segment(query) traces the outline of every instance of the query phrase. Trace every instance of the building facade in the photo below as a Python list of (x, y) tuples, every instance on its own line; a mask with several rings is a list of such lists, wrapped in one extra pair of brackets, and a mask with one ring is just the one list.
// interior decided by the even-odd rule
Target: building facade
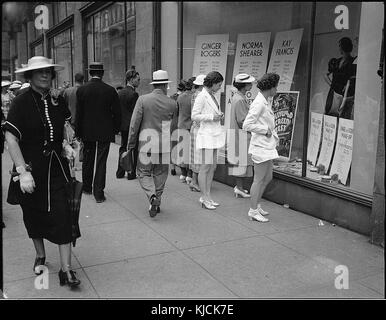
[[(278, 96), (273, 102), (279, 117), (277, 128), (281, 130), (280, 153), (285, 161), (275, 162), (274, 177), (264, 195), (268, 199), (360, 233), (368, 235), (374, 243), (384, 244), (384, 141), (383, 48), (384, 6), (382, 2), (122, 2), (48, 2), (50, 20), (49, 29), (45, 31), (35, 29), (33, 19), (28, 15), (16, 32), (6, 34), (11, 36), (3, 66), (10, 62), (9, 74), (14, 77), (13, 71), (33, 55), (45, 54), (67, 68), (56, 80), (58, 87), (66, 81), (73, 83), (75, 72), (85, 72), (90, 61), (102, 61), (106, 69), (104, 80), (113, 86), (124, 85), (124, 72), (134, 66), (141, 75), (140, 94), (149, 92), (152, 72), (160, 68), (167, 70), (171, 79), (170, 94), (174, 93), (179, 80), (216, 69), (224, 75), (224, 86), (219, 96), (226, 126), (233, 79), (236, 73), (247, 72), (259, 77), (266, 72), (277, 72), (281, 77)], [(222, 151), (223, 165), (219, 165), (214, 179), (233, 186), (234, 180), (228, 173), (226, 152)], [(257, 92), (254, 88), (247, 96), (251, 102)]]

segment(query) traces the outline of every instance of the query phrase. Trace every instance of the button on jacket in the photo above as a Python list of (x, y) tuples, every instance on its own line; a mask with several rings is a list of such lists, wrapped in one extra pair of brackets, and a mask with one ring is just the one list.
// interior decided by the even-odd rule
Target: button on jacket
[(175, 101), (163, 93), (162, 89), (155, 89), (150, 93), (139, 97), (136, 103), (131, 120), (129, 132), (128, 145), (128, 149), (134, 149), (136, 145), (138, 137), (139, 135), (139, 141), (138, 152), (149, 152), (153, 154), (158, 153), (170, 153), (171, 127), (171, 122), (177, 111), (177, 105)]
[(215, 114), (221, 115), (221, 111), (214, 101), (215, 97), (212, 97), (209, 93), (206, 88), (204, 88), (197, 96), (194, 103), (192, 110), (192, 114), (191, 119), (200, 123), (200, 126), (197, 133), (197, 149), (215, 149), (223, 147), (225, 144), (225, 131), (224, 131), (220, 121), (213, 121)]
[[(275, 118), (271, 106), (267, 101), (263, 95), (259, 92), (255, 99), (252, 103), (249, 110), (248, 114), (245, 119), (243, 125), (243, 129), (252, 133), (250, 144), (249, 151), (253, 156), (255, 153), (255, 147), (256, 147), (268, 150), (275, 150), (277, 143), (279, 140), (278, 136), (275, 130)], [(268, 131), (268, 128), (270, 128), (272, 134), (269, 138), (266, 135)]]

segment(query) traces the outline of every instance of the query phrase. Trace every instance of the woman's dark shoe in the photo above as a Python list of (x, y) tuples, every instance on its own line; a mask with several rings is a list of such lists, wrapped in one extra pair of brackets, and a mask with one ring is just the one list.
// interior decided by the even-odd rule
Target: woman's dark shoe
[(71, 276), (69, 279), (67, 272), (62, 272), (64, 271), (60, 270), (59, 273), (60, 286), (69, 285), (70, 287), (74, 287), (78, 286), (81, 282), (80, 280), (76, 278), (75, 274), (77, 274), (74, 271), (70, 270), (69, 272)]
[(36, 266), (37, 267), (40, 265), (45, 265), (45, 261), (46, 257), (36, 257), (35, 262), (33, 268), (34, 273), (37, 275), (41, 275), (43, 272), (43, 270), (36, 270)]

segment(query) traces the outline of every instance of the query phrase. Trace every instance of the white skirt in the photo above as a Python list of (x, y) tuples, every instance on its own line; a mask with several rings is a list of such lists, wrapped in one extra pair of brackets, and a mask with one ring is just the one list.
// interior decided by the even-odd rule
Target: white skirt
[(249, 153), (251, 154), (252, 161), (257, 164), (265, 162), (271, 160), (279, 158), (278, 152), (277, 152), (276, 148), (274, 149), (267, 149), (255, 146), (250, 145)]
[(212, 135), (211, 135), (204, 133), (200, 133), (200, 128), (197, 133), (196, 144), (196, 148), (199, 149), (217, 149), (221, 148), (225, 146), (225, 143), (226, 135), (224, 130), (221, 130), (221, 132), (216, 132), (216, 134)]

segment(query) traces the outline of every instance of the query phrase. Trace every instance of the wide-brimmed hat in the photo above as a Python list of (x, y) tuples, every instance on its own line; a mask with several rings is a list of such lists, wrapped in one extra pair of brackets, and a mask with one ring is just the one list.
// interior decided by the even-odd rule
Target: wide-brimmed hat
[(90, 70), (95, 71), (104, 71), (104, 68), (102, 63), (100, 62), (92, 62), (91, 64), (90, 62), (89, 68), (86, 70), (92, 71)]
[(11, 85), (11, 82), (8, 80), (3, 80), (2, 79), (1, 84), (2, 87), (9, 86)]
[(21, 88), (20, 89), (20, 90), (30, 87), (30, 83), (26, 82), (27, 83), (22, 84)]
[(168, 80), (168, 75), (167, 71), (162, 70), (158, 70), (154, 72), (153, 73), (153, 81), (149, 84), (161, 84), (170, 83), (173, 82)]
[(22, 68), (17, 69), (14, 73), (23, 73), (27, 71), (35, 70), (40, 69), (53, 67), (55, 71), (59, 71), (64, 69), (64, 67), (60, 65), (52, 63), (52, 59), (47, 58), (43, 56), (35, 56), (31, 58), (28, 61), (27, 65), (22, 65)]
[(251, 83), (255, 81), (256, 80), (253, 76), (249, 76), (251, 75), (245, 73), (241, 73), (241, 74), (236, 75), (234, 81), (237, 83)]
[(13, 81), (9, 88), (10, 89), (18, 89), (22, 86), (22, 82), (18, 80), (14, 81)]
[(207, 75), (201, 74), (200, 75), (199, 74), (193, 82), (193, 84), (201, 86), (204, 84), (204, 80), (206, 76)]

